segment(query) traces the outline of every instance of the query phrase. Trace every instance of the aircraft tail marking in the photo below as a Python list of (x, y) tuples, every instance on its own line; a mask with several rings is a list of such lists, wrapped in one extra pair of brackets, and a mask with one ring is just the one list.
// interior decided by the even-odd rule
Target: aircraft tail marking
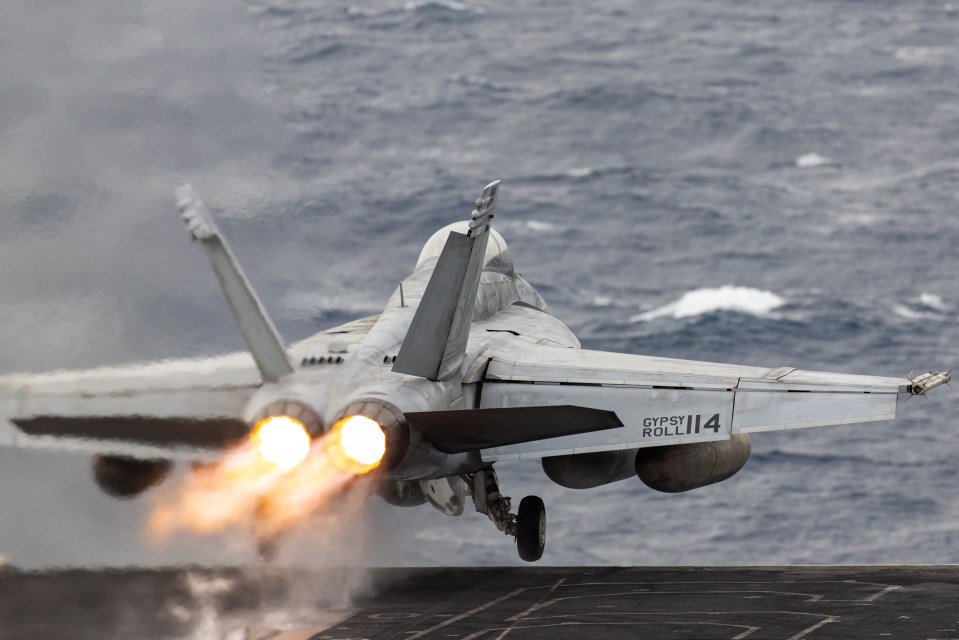
[(212, 216), (191, 185), (187, 184), (176, 189), (177, 205), (193, 239), (202, 243), (248, 347), (265, 382), (273, 382), (293, 371), (281, 338), (232, 252), (216, 225)]
[(487, 232), (494, 214), (499, 180), (486, 186), (473, 211), (468, 235), (451, 232), (432, 274), (393, 367), (393, 371), (434, 380), (446, 380), (456, 375), (462, 367), (489, 236)]

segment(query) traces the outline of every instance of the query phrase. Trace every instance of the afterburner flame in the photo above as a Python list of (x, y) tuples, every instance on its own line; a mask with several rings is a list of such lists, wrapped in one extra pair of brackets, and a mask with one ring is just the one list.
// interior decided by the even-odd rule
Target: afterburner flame
[(386, 440), (384, 432), (378, 423), (368, 417), (360, 415), (353, 415), (338, 421), (333, 427), (331, 434), (336, 440), (341, 455), (336, 458), (341, 464), (345, 464), (345, 469), (359, 474), (368, 473), (379, 465), (386, 451)]
[(197, 466), (180, 487), (159, 500), (149, 521), (149, 531), (159, 540), (180, 529), (211, 533), (245, 521), (252, 522), (257, 539), (269, 541), (318, 514), (336, 514), (337, 505), (347, 498), (353, 501), (372, 492), (376, 479), (368, 474), (379, 466), (385, 454), (386, 442), (383, 430), (375, 421), (363, 416), (351, 416), (339, 421), (327, 432), (312, 442), (303, 425), (288, 416), (274, 416), (256, 423), (251, 436), (214, 464)]
[(275, 465), (284, 471), (289, 471), (302, 462), (308, 454), (310, 449), (310, 437), (302, 423), (288, 416), (271, 416), (258, 422), (255, 427), (253, 438), (258, 451), (265, 460)]
[(260, 421), (256, 424), (250, 437), (225, 454), (221, 461), (211, 464), (195, 465), (193, 471), (175, 493), (168, 494), (158, 502), (148, 522), (148, 530), (156, 538), (164, 538), (176, 530), (190, 529), (201, 532), (211, 533), (251, 517), (258, 505), (282, 477), (303, 463), (311, 448), (310, 438), (301, 422), (286, 416), (273, 416)]
[(269, 539), (287, 530), (311, 516), (325, 509), (329, 511), (338, 501), (351, 492), (363, 494), (372, 491), (373, 484), (366, 475), (379, 466), (386, 452), (386, 437), (380, 425), (368, 417), (356, 415), (347, 417), (335, 423), (328, 433), (314, 443), (309, 457), (292, 471), (280, 477), (260, 503), (257, 512), (256, 532), (259, 538)]
[(148, 521), (148, 530), (154, 538), (163, 539), (175, 531), (188, 529), (204, 533), (212, 533), (249, 517), (261, 496), (266, 494), (284, 473), (277, 465), (264, 459), (257, 445), (255, 438), (251, 437), (226, 454), (220, 462), (195, 465), (192, 472), (176, 490), (162, 495)]

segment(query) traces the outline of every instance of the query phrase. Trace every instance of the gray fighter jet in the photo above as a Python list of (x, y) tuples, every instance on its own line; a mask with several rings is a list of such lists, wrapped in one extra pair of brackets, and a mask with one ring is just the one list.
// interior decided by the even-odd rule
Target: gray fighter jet
[[(539, 458), (549, 479), (568, 488), (588, 489), (637, 475), (649, 488), (677, 493), (719, 482), (737, 473), (750, 457), (750, 433), (893, 419), (901, 398), (921, 394), (950, 381), (949, 372), (892, 378), (701, 362), (586, 350), (564, 323), (552, 315), (541, 295), (517, 273), (503, 237), (492, 228), (499, 181), (485, 187), (470, 218), (438, 230), (425, 244), (411, 275), (404, 279), (380, 314), (330, 329), (286, 347), (205, 206), (189, 185), (177, 189), (178, 207), (193, 238), (206, 250), (250, 353), (121, 367), (0, 377), (0, 417), (14, 424), (9, 444), (21, 446), (75, 446), (94, 452), (94, 476), (104, 490), (116, 496), (134, 496), (163, 480), (173, 460), (216, 460), (253, 441), (266, 463), (268, 481), (258, 484), (258, 515), (271, 500), (282, 499), (286, 479), (295, 476), (335, 434), (339, 455), (323, 458), (323, 465), (343, 465), (353, 476), (366, 479), (387, 502), (405, 507), (428, 503), (449, 516), (460, 516), (469, 505), (516, 541), (520, 557), (530, 562), (541, 558), (545, 543), (545, 511), (542, 499), (528, 495), (513, 514), (512, 501), (500, 492), (494, 464), (513, 460)], [(269, 537), (282, 531), (282, 524), (269, 528)]]

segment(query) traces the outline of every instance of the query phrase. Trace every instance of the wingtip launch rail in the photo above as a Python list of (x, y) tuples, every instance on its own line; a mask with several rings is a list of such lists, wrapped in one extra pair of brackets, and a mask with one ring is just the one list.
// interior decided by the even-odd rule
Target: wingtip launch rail
[(911, 383), (907, 389), (910, 394), (923, 396), (929, 391), (943, 385), (949, 385), (951, 378), (951, 372), (937, 372), (932, 371), (917, 376), (914, 371), (909, 377)]

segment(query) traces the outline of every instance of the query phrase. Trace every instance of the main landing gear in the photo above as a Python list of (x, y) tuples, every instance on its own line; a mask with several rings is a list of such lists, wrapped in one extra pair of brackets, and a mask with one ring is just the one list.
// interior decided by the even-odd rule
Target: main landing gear
[(511, 499), (500, 494), (496, 472), (490, 468), (475, 473), (472, 478), (473, 500), (477, 512), (485, 513), (497, 528), (504, 533), (515, 537), (520, 558), (530, 563), (541, 559), (545, 546), (546, 526), (545, 505), (538, 496), (527, 496), (521, 500), (517, 514), (510, 513)]
[(536, 496), (527, 496), (521, 500), (516, 517), (516, 539), (519, 556), (524, 560), (530, 562), (539, 560), (542, 556), (545, 547), (546, 523), (545, 505), (542, 499)]

